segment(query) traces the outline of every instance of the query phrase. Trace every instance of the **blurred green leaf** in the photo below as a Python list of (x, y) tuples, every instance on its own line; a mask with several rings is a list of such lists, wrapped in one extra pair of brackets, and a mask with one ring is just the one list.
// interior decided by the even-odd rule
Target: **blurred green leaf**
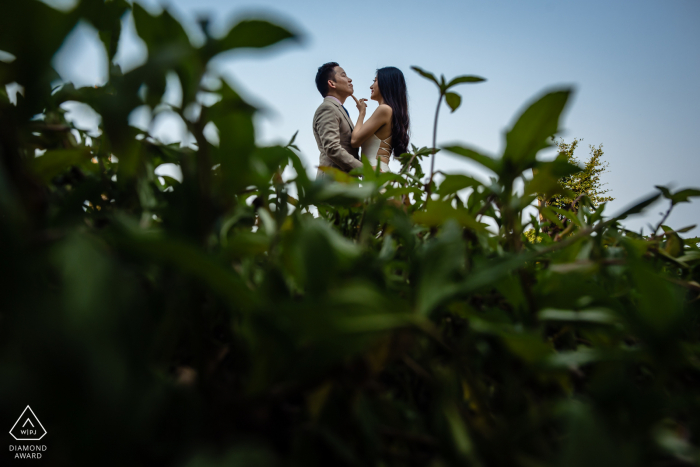
[(563, 194), (568, 197), (575, 198), (574, 193), (564, 188), (559, 181), (563, 177), (569, 176), (582, 171), (581, 167), (571, 164), (563, 158), (557, 158), (556, 160), (539, 164), (536, 168), (533, 168), (533, 178), (527, 182), (524, 191), (527, 194), (539, 194), (545, 199), (549, 199), (556, 194)]
[(40, 157), (36, 157), (30, 161), (30, 165), (33, 171), (47, 184), (52, 178), (68, 169), (72, 166), (76, 165), (90, 158), (92, 154), (86, 149), (64, 149), (62, 150), (54, 150), (48, 151)]
[(548, 140), (558, 132), (560, 117), (567, 103), (572, 90), (568, 89), (553, 91), (547, 93), (532, 104), (519, 116), (516, 122), (506, 135), (506, 146), (503, 158), (519, 163), (533, 161), (537, 153), (548, 146)]
[(459, 191), (460, 190), (470, 187), (475, 189), (483, 185), (479, 181), (469, 176), (458, 174), (448, 174), (441, 183), (437, 192), (442, 196), (450, 195)]
[(111, 64), (116, 54), (121, 34), (121, 25), (122, 17), (130, 11), (130, 5), (124, 0), (112, 0), (103, 2), (93, 1), (83, 1), (79, 3), (77, 12), (92, 23), (99, 32), (100, 38), (103, 43), (108, 54), (108, 59)]
[(464, 267), (464, 258), (465, 252), (464, 247), (460, 240), (460, 229), (454, 221), (449, 221), (444, 230), (436, 241), (426, 246), (421, 256), (421, 272), (417, 287), (417, 312), (419, 316), (426, 316), (440, 303), (456, 294), (459, 290), (459, 279)]
[(149, 54), (158, 56), (160, 52), (164, 52), (166, 48), (170, 48), (170, 53), (173, 53), (176, 49), (180, 49), (179, 54), (191, 48), (191, 44), (188, 35), (178, 20), (173, 17), (166, 8), (159, 16), (153, 16), (136, 2), (133, 6), (133, 16), (138, 35), (145, 43), (148, 49)]
[(548, 308), (541, 310), (538, 314), (538, 319), (546, 321), (560, 321), (607, 324), (614, 323), (618, 321), (614, 313), (606, 309), (588, 309), (579, 311), (565, 310), (561, 310)]
[(449, 220), (455, 220), (462, 226), (479, 231), (485, 231), (486, 225), (477, 221), (466, 209), (460, 208), (454, 208), (449, 202), (435, 201), (428, 201), (425, 211), (416, 212), (413, 216), (413, 220), (417, 223), (432, 226), (442, 225)]
[(487, 80), (479, 76), (468, 75), (463, 76), (459, 76), (452, 79), (446, 86), (446, 90), (458, 84), (483, 82)]
[(255, 304), (258, 299), (250, 291), (236, 274), (216, 262), (195, 247), (186, 243), (159, 235), (135, 233), (125, 229), (124, 233), (131, 232), (125, 236), (115, 236), (114, 240), (118, 246), (124, 250), (159, 263), (173, 267), (200, 280), (205, 285), (224, 299), (235, 309), (247, 311)]
[(683, 241), (677, 233), (671, 233), (666, 235), (666, 243), (664, 249), (670, 256), (675, 257), (680, 256), (683, 252)]
[(452, 92), (447, 92), (445, 95), (445, 99), (452, 112), (454, 112), (460, 105), (462, 100), (460, 95)]
[(538, 336), (532, 334), (520, 333), (503, 333), (501, 337), (510, 351), (516, 356), (526, 362), (531, 363), (537, 363), (552, 355), (552, 348), (541, 340)]
[(416, 66), (411, 66), (411, 70), (412, 69), (419, 74), (425, 78), (429, 80), (434, 82), (440, 88), (440, 84), (435, 76), (431, 73), (420, 68)]
[(620, 214), (614, 217), (615, 219), (620, 220), (624, 219), (629, 216), (635, 214), (642, 212), (645, 208), (654, 203), (661, 195), (657, 194), (658, 195), (653, 195), (646, 198), (634, 205), (625, 210)]
[(443, 148), (446, 150), (455, 154), (465, 157), (474, 161), (494, 172), (499, 174), (500, 168), (500, 161), (494, 159), (469, 148), (458, 146), (451, 146)]
[(224, 37), (218, 41), (217, 45), (220, 51), (225, 51), (240, 48), (263, 48), (268, 47), (288, 39), (299, 40), (299, 35), (290, 31), (283, 27), (265, 20), (255, 19), (244, 20), (234, 25)]
[(700, 189), (690, 188), (678, 191), (672, 195), (668, 188), (661, 186), (654, 186), (661, 191), (663, 196), (671, 201), (673, 205), (684, 202), (689, 202), (689, 198), (694, 197), (700, 197)]
[(314, 198), (318, 201), (323, 202), (342, 205), (353, 204), (364, 200), (373, 194), (375, 190), (374, 184), (350, 185), (338, 183), (330, 183), (324, 185), (320, 191), (316, 193)]

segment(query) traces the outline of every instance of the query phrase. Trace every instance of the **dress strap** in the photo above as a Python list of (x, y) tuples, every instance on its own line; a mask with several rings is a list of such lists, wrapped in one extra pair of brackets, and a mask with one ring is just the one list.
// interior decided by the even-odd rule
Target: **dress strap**
[[(392, 151), (392, 147), (390, 143), (386, 142), (392, 137), (390, 136), (385, 139), (380, 140), (380, 146), (378, 150), (383, 150), (387, 152), (387, 156), (388, 154), (390, 156)], [(389, 147), (381, 147), (381, 143), (383, 143), (387, 145)]]

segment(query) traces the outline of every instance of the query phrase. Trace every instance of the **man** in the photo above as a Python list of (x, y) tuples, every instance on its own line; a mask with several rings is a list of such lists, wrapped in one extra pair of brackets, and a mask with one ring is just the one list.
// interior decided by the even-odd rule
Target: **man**
[(333, 167), (348, 172), (354, 168), (361, 167), (358, 149), (351, 146), (351, 137), (354, 126), (346, 109), (343, 104), (347, 98), (353, 94), (352, 80), (348, 77), (342, 67), (333, 61), (319, 67), (316, 77), (316, 85), (324, 100), (315, 112), (313, 123), (313, 130), (320, 153), (318, 177), (323, 176), (322, 167)]

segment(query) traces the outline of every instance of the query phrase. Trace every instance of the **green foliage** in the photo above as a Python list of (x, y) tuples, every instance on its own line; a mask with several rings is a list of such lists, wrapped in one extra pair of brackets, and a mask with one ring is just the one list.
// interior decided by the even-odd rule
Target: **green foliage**
[[(299, 36), (281, 26), (253, 18), (241, 22), (220, 39), (210, 37), (197, 49), (167, 11), (156, 17), (134, 5), (136, 28), (150, 50), (146, 64), (125, 74), (111, 66), (109, 82), (101, 88), (50, 87), (51, 56), (79, 18), (96, 26), (108, 53), (121, 30), (115, 26), (129, 7), (123, 2), (85, 2), (66, 14), (29, 0), (9, 4), (10, 17), (0, 17), (0, 48), (17, 56), (15, 61), (0, 64), (0, 87), (15, 80), (26, 90), (16, 106), (0, 99), (0, 266), (3, 278), (0, 294), (0, 413), (9, 426), (29, 403), (48, 431), (44, 465), (113, 465), (244, 466), (572, 465), (696, 465), (700, 460), (700, 250), (697, 239), (686, 239), (660, 222), (662, 233), (645, 238), (624, 228), (620, 221), (664, 197), (672, 206), (700, 195), (695, 188), (673, 193), (664, 187), (614, 217), (603, 217), (603, 206), (583, 197), (576, 212), (541, 208), (548, 223), (563, 225), (558, 216), (566, 216), (568, 232), (557, 240), (542, 232), (538, 218), (522, 219), (540, 192), (572, 196), (557, 181), (580, 170), (563, 158), (545, 162), (536, 156), (557, 132), (570, 90), (546, 91), (525, 108), (507, 134), (504, 153), (493, 157), (462, 146), (443, 149), (481, 164), (494, 174), (487, 185), (465, 175), (447, 174), (440, 185), (423, 190), (421, 159), (436, 152), (435, 144), (401, 155), (401, 173), (377, 173), (368, 165), (355, 171), (362, 179), (330, 169), (331, 181), (309, 179), (290, 139), (288, 147), (257, 147), (254, 137), (254, 108), (207, 66), (211, 59), (233, 47), (265, 47)], [(179, 76), (184, 101), (178, 113), (197, 142), (193, 148), (165, 145), (128, 125), (128, 115), (139, 105), (160, 106), (166, 74), (173, 71)], [(101, 134), (86, 144), (87, 135), (66, 122), (60, 104), (68, 99), (90, 105), (101, 115)], [(154, 170), (165, 162), (180, 166), (183, 180), (156, 176)], [(420, 70), (440, 87), (441, 98), (451, 85), (472, 79), (440, 80)], [(218, 146), (203, 137), (207, 124), (219, 128)], [(217, 94), (219, 101), (209, 107), (196, 99), (205, 92)], [(531, 227), (539, 243), (525, 240), (523, 232)], [(286, 180), (280, 176), (288, 166), (297, 174)], [(35, 32), (39, 42), (24, 43)]]

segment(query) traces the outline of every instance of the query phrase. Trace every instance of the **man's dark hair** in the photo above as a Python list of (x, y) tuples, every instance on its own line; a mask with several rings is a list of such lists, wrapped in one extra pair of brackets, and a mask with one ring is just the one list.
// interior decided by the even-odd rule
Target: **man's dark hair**
[(340, 65), (335, 62), (328, 62), (319, 67), (315, 80), (316, 84), (318, 90), (324, 98), (328, 95), (329, 88), (328, 87), (328, 80), (333, 80), (335, 77), (335, 73), (334, 68)]

